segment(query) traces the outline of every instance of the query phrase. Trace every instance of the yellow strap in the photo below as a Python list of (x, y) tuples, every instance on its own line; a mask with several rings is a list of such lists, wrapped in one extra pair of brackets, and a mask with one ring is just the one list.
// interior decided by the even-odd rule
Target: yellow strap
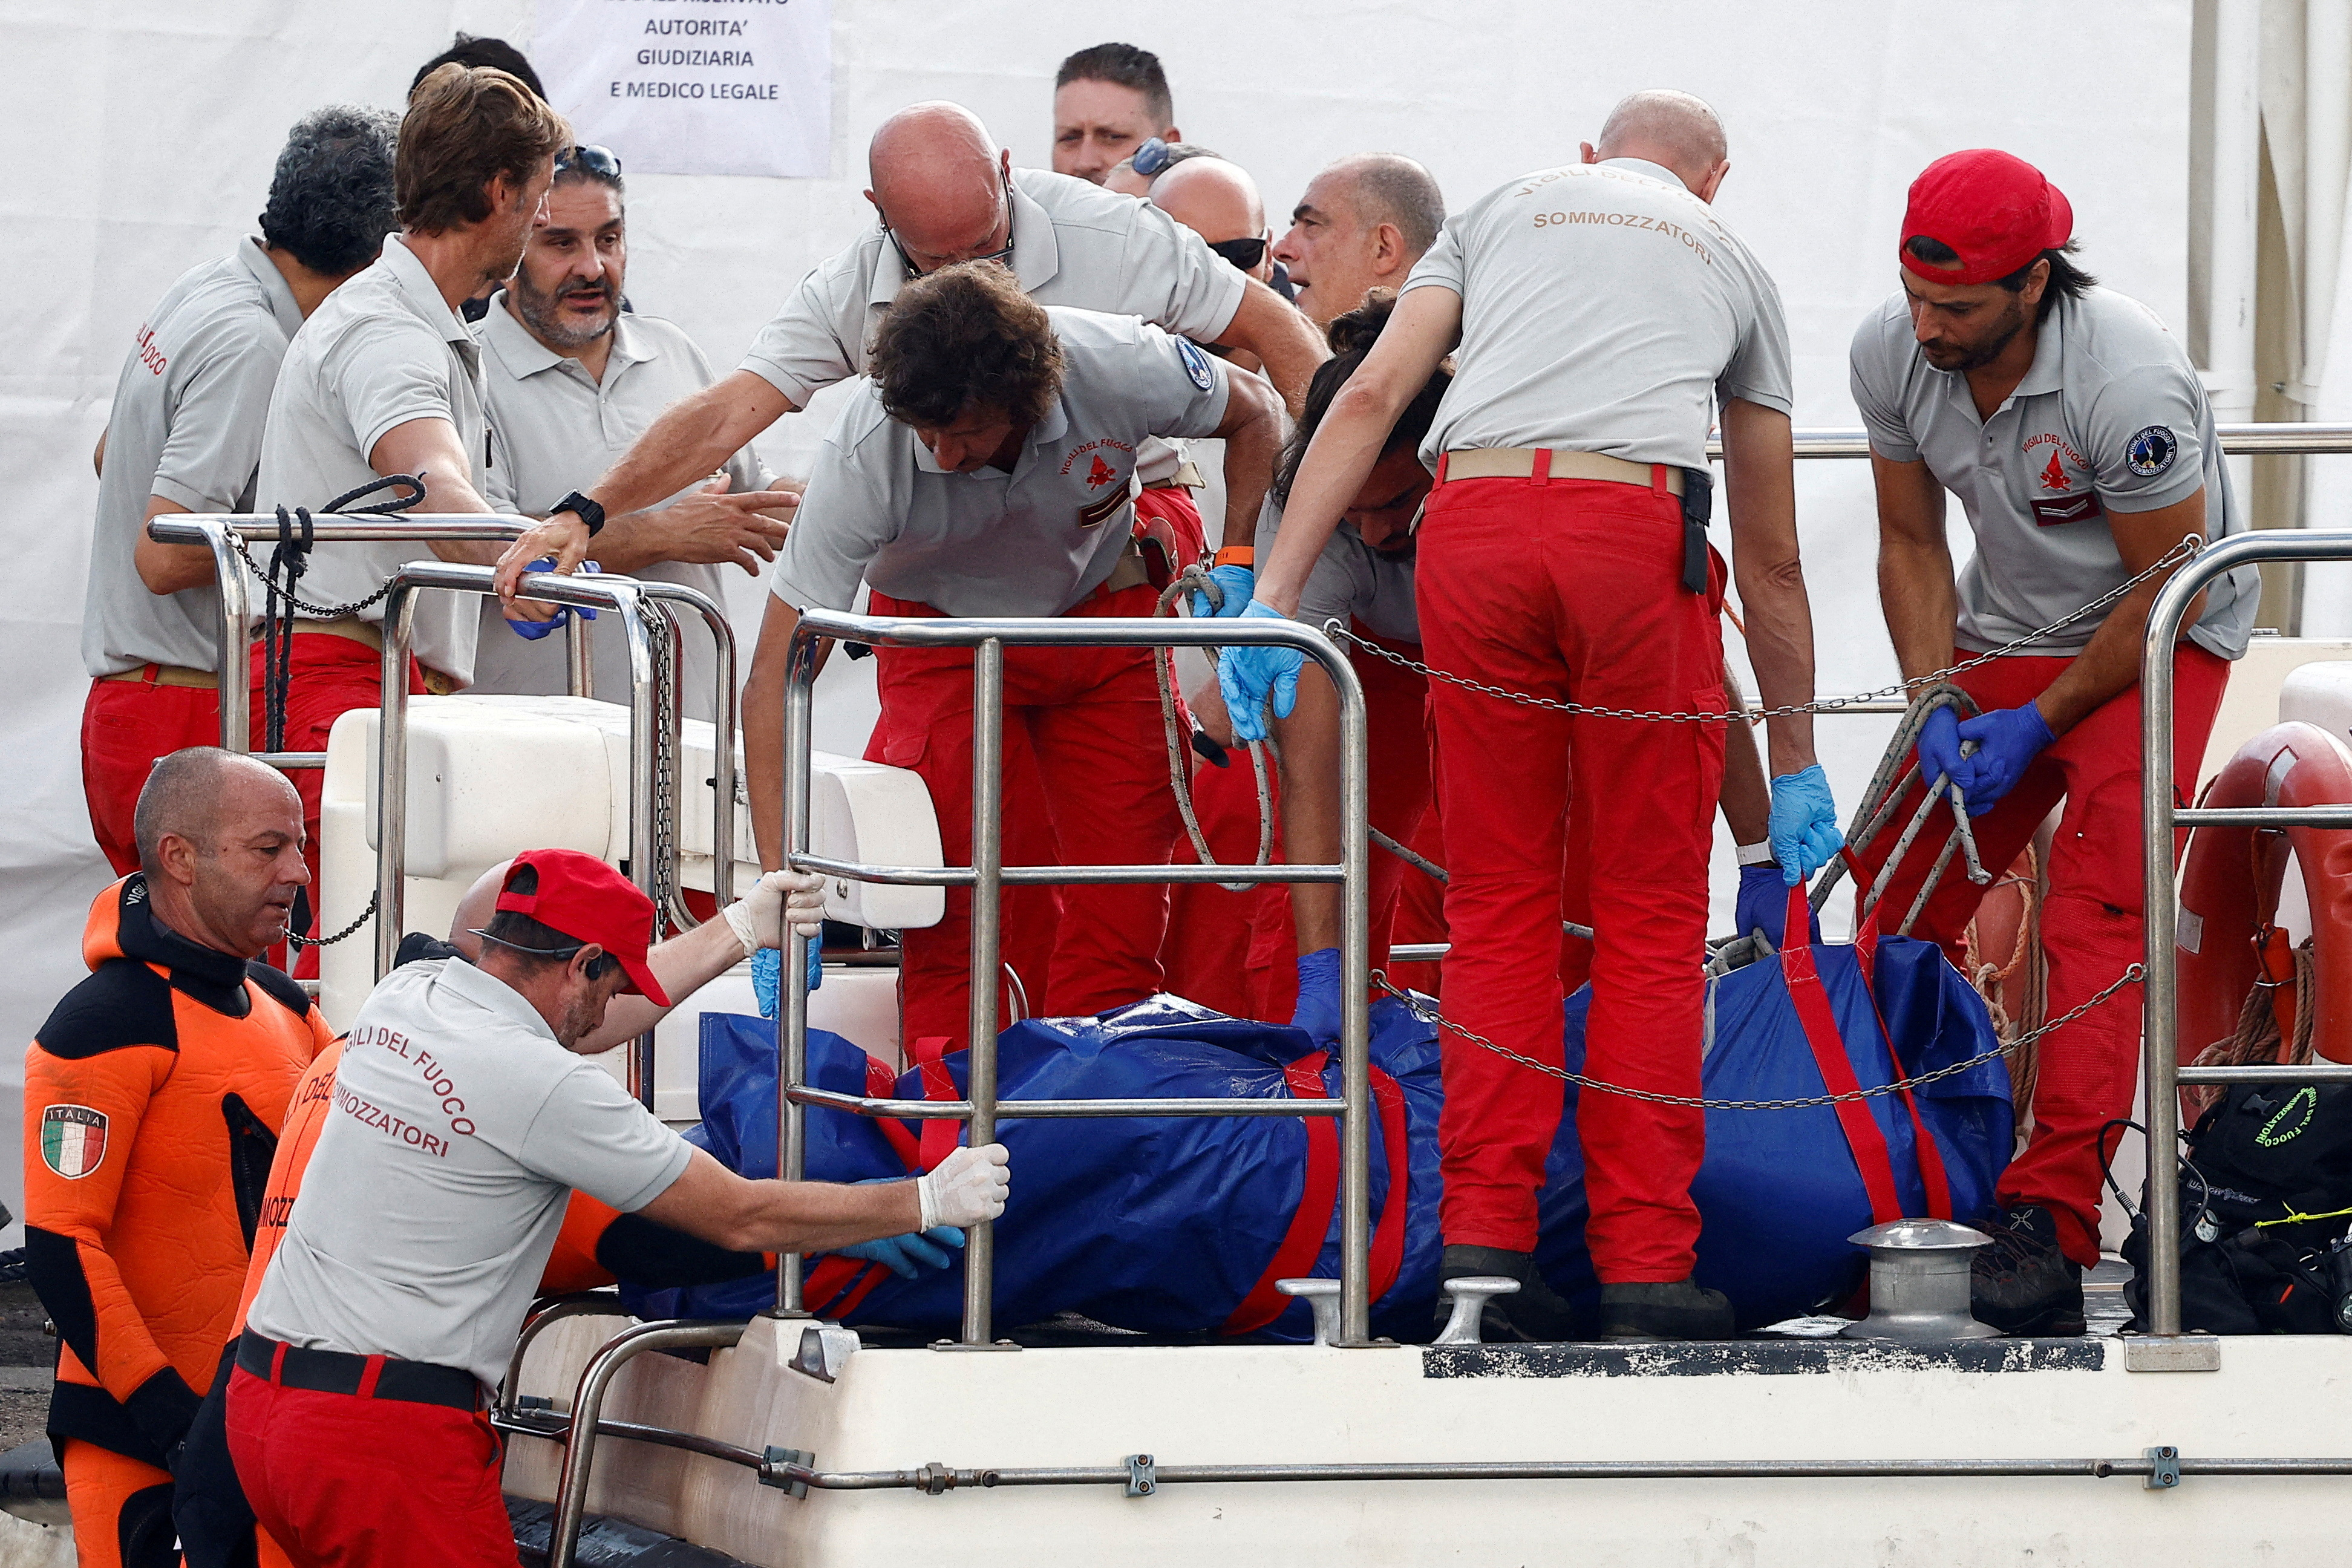
[(2256, 1229), (2280, 1226), (2313, 1222), (2352, 1215), (2352, 1207), (2315, 1215), (2309, 1215), (2292, 1211), (2284, 1216), (2277, 1219), (2256, 1222)]

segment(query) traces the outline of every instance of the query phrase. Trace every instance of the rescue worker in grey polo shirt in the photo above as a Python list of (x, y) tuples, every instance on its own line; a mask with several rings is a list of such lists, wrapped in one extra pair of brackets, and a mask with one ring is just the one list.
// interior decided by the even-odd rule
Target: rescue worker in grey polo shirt
[(1294, 408), (1325, 349), (1314, 330), (1265, 285), (1244, 277), (1152, 207), (1051, 172), (1014, 169), (975, 116), (953, 103), (921, 103), (894, 115), (877, 131), (868, 155), (878, 227), (810, 273), (755, 341), (740, 370), (670, 409), (590, 491), (529, 533), (501, 561), (500, 591), (511, 593), (528, 562), (553, 553), (560, 570), (573, 570), (605, 517), (653, 505), (703, 477), (821, 388), (865, 372), (877, 322), (907, 281), (956, 262), (984, 258), (1003, 262), (1041, 303), (1139, 316), (1172, 332), (1253, 353)]
[(184, 275), (145, 319), (125, 361), (110, 414), (110, 461), (102, 464), (83, 621), (82, 651), (92, 683), (82, 720), (82, 773), (94, 836), (118, 876), (138, 868), (131, 813), (153, 761), (179, 749), (218, 743), (216, 605), (210, 552), (202, 547), (164, 545), (146, 537), (145, 521), (158, 514), (249, 510), (270, 394), (289, 339), (336, 287), (374, 259), (393, 216), (394, 117), (382, 111), (339, 106), (318, 110), (294, 126), (278, 157), (257, 237)]
[[(2210, 405), (2187, 352), (2145, 306), (2097, 285), (2074, 263), (2072, 205), (2034, 167), (2005, 153), (1976, 149), (1938, 159), (1912, 184), (1898, 251), (1902, 289), (1862, 324), (1852, 343), (1852, 387), (1869, 433), (1878, 506), (1882, 604), (1903, 676), (1917, 691), (1934, 673), (2050, 626), (2147, 570), (2191, 533), (2217, 539), (2248, 526), (2231, 492)], [(1982, 712), (1962, 721), (1947, 708), (1930, 718), (1917, 747), (1923, 776), (1946, 775), (1965, 791), (1984, 864), (2008, 867), (2062, 799), (2041, 923), (2052, 1017), (2089, 1001), (2144, 952), (2138, 670), (2146, 617), (2169, 568), (2103, 613), (1951, 679)], [(1974, 1314), (2014, 1334), (2082, 1333), (2082, 1270), (2099, 1260), (2100, 1131), (2132, 1111), (2142, 1002), (2130, 988), (2041, 1041), (2030, 1143), (2002, 1175), (1994, 1244), (1974, 1260)], [(2183, 786), (2194, 779), (2233, 660), (2244, 652), (2261, 589), (2250, 565), (2207, 589), (2175, 654), (2175, 763)], [(1958, 953), (1980, 889), (1947, 875), (1913, 930)], [(1945, 491), (1959, 496), (1977, 550), (1956, 581), (1946, 541)], [(1890, 881), (1882, 909), (1909, 909), (1933, 856), (1914, 853)], [(1893, 850), (1892, 834), (1864, 856), (1873, 869)]]
[(407, 963), (381, 982), (356, 1015), (334, 1079), (333, 1101), (248, 1311), (226, 1395), (227, 1444), (254, 1514), (299, 1563), (514, 1563), (515, 1548), (499, 1488), (500, 1447), (480, 1412), (501, 1376), (574, 1190), (736, 1252), (813, 1251), (997, 1217), (1010, 1188), (1003, 1146), (956, 1149), (929, 1173), (910, 1181), (845, 1185), (742, 1179), (664, 1126), (602, 1068), (576, 1054), (618, 993), (635, 990), (660, 1006), (669, 1000), (646, 960), (653, 903), (602, 860), (570, 850), (535, 850), (515, 858), (487, 926), (479, 966), (454, 957)]
[[(1751, 658), (1767, 706), (1802, 705), (1812, 697), (1811, 629), (1794, 527), (1789, 343), (1770, 277), (1709, 207), (1730, 166), (1714, 111), (1685, 93), (1649, 91), (1624, 100), (1576, 163), (1513, 179), (1447, 222), (1363, 364), (1335, 400), (1297, 470), (1273, 558), (1262, 563), (1249, 616), (1294, 613), (1312, 564), (1377, 460), (1394, 421), (1458, 342), (1456, 373), (1421, 451), (1435, 478), (1419, 535), (1414, 596), (1428, 664), (1458, 678), (1550, 700), (1546, 707), (1433, 681), (1441, 810), (1449, 861), (1447, 1009), (1462, 1028), (1550, 1066), (1561, 1061), (1560, 878), (1568, 839), (1585, 844), (1595, 940), (1585, 1069), (1608, 1083), (1666, 1097), (1699, 1092), (1708, 860), (1726, 746), (1719, 721), (1620, 719), (1559, 711), (1565, 703), (1670, 714), (1726, 711), (1719, 616), (1724, 581), (1705, 540), (1706, 438), (1719, 407), (1732, 542)], [(1695, 1106), (1590, 1093), (1577, 1106), (1591, 1211), (1585, 1238), (1601, 1286), (1599, 1331), (1611, 1338), (1721, 1338), (1734, 1327), (1727, 1300), (1692, 1279), (1700, 1220), (1688, 1194), (1706, 1132)], [(1536, 1267), (1537, 1199), (1560, 1102), (1527, 1067), (1449, 1037), (1444, 1059), (1443, 1275), (1509, 1274), (1523, 1289), (1496, 1303), (1516, 1332), (1549, 1340), (1585, 1329)], [(1791, 887), (1838, 847), (1833, 806), (1803, 712), (1771, 719), (1769, 838)], [(1269, 695), (1277, 718), (1291, 710), (1300, 661), (1291, 649), (1230, 648), (1219, 669), (1236, 730), (1257, 733)]]
[[(1279, 439), (1280, 402), (1263, 380), (1220, 365), (1192, 342), (1130, 318), (1036, 305), (1004, 268), (980, 261), (941, 270), (898, 291), (876, 342), (872, 394), (848, 405), (818, 455), (798, 520), (779, 557), (744, 705), (752, 713), (780, 712), (786, 653), (803, 605), (847, 610), (865, 578), (874, 616), (1150, 616), (1158, 597), (1130, 532), (1136, 448), (1147, 436), (1224, 437), (1235, 476), (1226, 526), (1237, 534), (1256, 513)], [(1005, 837), (1049, 836), (1061, 863), (1151, 863), (1168, 858), (1178, 833), (1150, 651), (1132, 647), (1013, 647), (1005, 656), (1005, 733), (1025, 735), (1039, 767), (1039, 791), (1005, 793)], [(972, 703), (969, 650), (877, 649), (881, 713), (869, 757), (919, 773), (931, 793), (948, 865), (970, 855)], [(1135, 1001), (1160, 988), (1160, 949), (1169, 913), (1164, 886), (1064, 887), (1042, 987), (1027, 975), (1032, 1012), (1073, 1016)], [(902, 934), (902, 1037), (961, 1041), (968, 1017), (970, 893), (950, 889), (942, 922)], [(772, 721), (746, 748), (752, 816), (763, 862), (780, 863), (781, 745)], [(1005, 946), (1030, 941), (1009, 906)]]
[[(621, 310), (627, 259), (624, 179), (618, 161), (602, 147), (574, 147), (558, 155), (544, 222), (534, 226), (520, 265), (475, 331), (483, 345), (488, 413), (499, 454), (486, 479), (485, 497), (496, 510), (543, 517), (569, 491), (595, 479), (672, 403), (713, 381), (709, 363), (674, 322)], [(590, 553), (604, 571), (691, 586), (723, 605), (722, 563), (757, 574), (786, 533), (786, 521), (703, 500), (700, 490), (766, 491), (770, 476), (748, 446), (729, 458), (722, 479), (698, 484), (674, 505), (612, 521)], [(560, 693), (568, 689), (564, 641), (547, 633), (570, 613), (560, 609), (555, 622), (506, 622), (494, 599), (483, 600), (472, 689), (494, 693)], [(713, 655), (701, 626), (688, 614), (681, 689), (689, 716), (713, 718)], [(616, 627), (595, 637), (594, 692), (605, 700), (628, 701), (631, 682), (625, 642)]]
[[(290, 343), (271, 399), (257, 492), (257, 505), (319, 508), (384, 474), (423, 475), (423, 513), (488, 512), (478, 486), (488, 454), (478, 349), (454, 307), (482, 284), (510, 275), (549, 184), (553, 151), (572, 142), (566, 124), (518, 80), (499, 70), (449, 65), (438, 68), (415, 93), (400, 131), (394, 176), (402, 232), (386, 238), (379, 263), (314, 312)], [(293, 639), (283, 743), (289, 751), (322, 750), (341, 712), (380, 702), (381, 602), (337, 619), (306, 619)], [(495, 544), (323, 543), (315, 548), (300, 592), (306, 603), (336, 606), (368, 600), (404, 563), (428, 552), (452, 561), (495, 561)], [(457, 595), (429, 594), (416, 603), (414, 689), (453, 690), (470, 679), (478, 609)], [(302, 795), (315, 886), (320, 771), (301, 768), (291, 774)], [(253, 743), (264, 744), (266, 661), (254, 658)], [(548, 607), (523, 605), (514, 613), (545, 618)]]

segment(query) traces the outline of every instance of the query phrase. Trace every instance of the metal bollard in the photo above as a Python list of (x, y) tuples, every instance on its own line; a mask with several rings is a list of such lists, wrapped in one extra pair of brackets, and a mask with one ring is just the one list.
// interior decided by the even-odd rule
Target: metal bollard
[(2000, 1331), (1974, 1319), (1970, 1311), (1970, 1260), (1976, 1250), (1990, 1244), (1990, 1238), (1969, 1227), (1940, 1219), (1906, 1219), (1872, 1227), (1848, 1238), (1870, 1250), (1870, 1316), (1842, 1330), (1841, 1337), (1929, 1342), (1999, 1337)]
[(1341, 1281), (1328, 1279), (1293, 1279), (1276, 1280), (1276, 1289), (1284, 1294), (1308, 1300), (1314, 1318), (1313, 1344), (1327, 1348), (1337, 1339), (1339, 1323)]
[(1494, 1296), (1514, 1293), (1521, 1289), (1521, 1281), (1505, 1277), (1463, 1277), (1445, 1281), (1441, 1289), (1452, 1305), (1449, 1320), (1433, 1342), (1439, 1344), (1475, 1344), (1484, 1342), (1481, 1332), (1483, 1311), (1487, 1301)]

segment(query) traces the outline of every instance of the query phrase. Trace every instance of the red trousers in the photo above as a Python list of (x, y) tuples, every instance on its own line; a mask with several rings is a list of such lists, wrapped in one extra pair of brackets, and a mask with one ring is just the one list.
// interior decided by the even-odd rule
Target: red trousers
[[(1709, 847), (1723, 765), (1722, 724), (1575, 718), (1432, 682), (1441, 808), (1450, 878), (1444, 910), (1454, 945), (1445, 967), (1448, 1015), (1466, 1029), (1544, 1063), (1561, 1062), (1563, 1017), (1563, 867), (1573, 858), (1586, 868), (1583, 895), (1600, 935), (1591, 958), (1586, 1070), (1611, 1083), (1675, 1094), (1698, 1094)], [(1723, 710), (1719, 569), (1704, 595), (1683, 589), (1680, 500), (1665, 490), (1598, 481), (1478, 479), (1444, 484), (1431, 494), (1421, 533), (1416, 604), (1431, 665), (1530, 695), (1633, 709)], [(1442, 1227), (1446, 1242), (1531, 1251), (1537, 1239), (1537, 1196), (1563, 1100), (1558, 1082), (1450, 1034), (1444, 1037)], [(1600, 1279), (1611, 1283), (1678, 1280), (1690, 1275), (1700, 1221), (1687, 1192), (1703, 1153), (1704, 1122), (1698, 1110), (1587, 1091), (1577, 1113), (1591, 1206), (1588, 1243)]]
[(149, 664), (139, 680), (93, 679), (85, 705), (80, 735), (86, 800), (95, 839), (118, 877), (140, 868), (132, 824), (136, 802), (155, 761), (180, 749), (219, 744), (218, 693), (207, 689), (155, 684), (157, 667)]
[(232, 1372), (227, 1398), (226, 1431), (237, 1474), (260, 1524), (299, 1568), (515, 1568), (519, 1559), (501, 1491), (501, 1447), (483, 1415), (446, 1406), (282, 1387), (239, 1368)]
[[(1980, 859), (1989, 869), (2009, 866), (2021, 854), (2054, 805), (2064, 803), (2047, 868), (2050, 891), (2042, 911), (2041, 939), (2048, 964), (2047, 1016), (2057, 1017), (2102, 990), (2145, 952), (2140, 698), (2137, 683), (2096, 709), (2039, 754), (2009, 795), (1972, 824)], [(2132, 986), (2040, 1042), (2031, 1140), (1999, 1184), (2000, 1202), (2040, 1204), (2053, 1214), (2065, 1254), (2087, 1268), (2098, 1262), (2102, 1181), (2096, 1142), (2103, 1123), (2131, 1113), (2140, 1060), (2141, 994)], [(2228, 662), (2186, 642), (2176, 656), (2175, 759), (2177, 801), (2188, 805), (2228, 677)], [(1952, 679), (1987, 710), (2021, 706), (2043, 691), (2073, 662), (2067, 658), (2007, 657)], [(1983, 892), (1962, 875), (1956, 858), (1911, 933), (1941, 943), (1957, 964), (1963, 960), (1961, 938)], [(1904, 918), (1945, 839), (1948, 815), (1930, 817), (1877, 907), (1883, 929), (1894, 930)], [(1915, 785), (1888, 829), (1857, 855), (1874, 877), (1918, 802)]]
[[(298, 633), (293, 639), (283, 750), (324, 752), (334, 722), (342, 713), (357, 708), (376, 709), (382, 701), (381, 655), (356, 640), (327, 633)], [(302, 801), (306, 838), (304, 855), (311, 877), (307, 904), (310, 915), (301, 934), (318, 935), (320, 825), (323, 770), (301, 767), (287, 773)], [(250, 726), (249, 743), (257, 752), (266, 748), (265, 665), (262, 644), (257, 641), (251, 649)], [(305, 950), (292, 971), (304, 978), (316, 976), (316, 952)], [(425, 689), (412, 659), (410, 692), (416, 695)]]
[[(1233, 893), (1213, 884), (1188, 884), (1174, 889), (1173, 912), (1164, 960), (1171, 992), (1230, 1014), (1287, 1024), (1296, 1007), (1297, 947), (1289, 886), (1266, 883), (1249, 892)], [(1432, 797), (1425, 678), (1358, 649), (1351, 658), (1366, 698), (1369, 813), (1371, 826), (1409, 847), (1421, 830)], [(1235, 748), (1223, 770), (1203, 762), (1193, 768), (1194, 808), (1212, 851), (1222, 864), (1249, 864), (1257, 855), (1259, 817), (1255, 775), (1245, 750)], [(1376, 846), (1370, 852), (1370, 967), (1384, 968), (1405, 880), (1431, 880)], [(1270, 748), (1265, 760), (1278, 810), (1274, 855), (1284, 856), (1278, 825), (1279, 780)], [(1179, 839), (1178, 863), (1197, 862), (1189, 838)], [(1383, 643), (1418, 660), (1419, 645)], [(1409, 940), (1437, 941), (1443, 936), (1416, 936)]]
[[(1013, 647), (1005, 652), (1003, 848), (1005, 864), (1154, 864), (1167, 861), (1181, 829), (1169, 783), (1161, 721), (1148, 649)], [(1075, 885), (1060, 888), (1049, 943), (1037, 941), (1035, 903), (1029, 905), (1004, 952), (1046, 950), (1042, 992), (1034, 971), (1022, 973), (1034, 1015), (1067, 1016), (1096, 1013), (1149, 996), (1164, 985), (1159, 956), (1169, 916), (1164, 885)], [(972, 680), (970, 649), (877, 649), (881, 713), (867, 758), (912, 770), (924, 779), (933, 800), (948, 864), (969, 864), (971, 846)], [(901, 1005), (903, 1038), (946, 1037), (961, 1049), (967, 1033), (970, 976), (970, 893), (950, 889), (940, 923), (902, 933)], [(1156, 605), (1157, 591), (1144, 585), (1093, 598), (1066, 613), (1073, 616), (1147, 616)], [(877, 593), (871, 599), (875, 616), (934, 616), (935, 609)], [(1015, 764), (1016, 736), (1034, 763)]]

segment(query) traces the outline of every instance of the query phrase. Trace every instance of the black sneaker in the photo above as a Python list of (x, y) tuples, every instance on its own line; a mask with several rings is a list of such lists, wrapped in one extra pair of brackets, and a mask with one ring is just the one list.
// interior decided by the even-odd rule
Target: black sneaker
[(2012, 1337), (2075, 1337), (2084, 1333), (2083, 1268), (2061, 1251), (2054, 1217), (2041, 1205), (2021, 1204), (1979, 1227), (1992, 1237), (1992, 1245), (1978, 1250), (1971, 1266), (1971, 1311), (1978, 1320)]
[[(1556, 1342), (1574, 1338), (1575, 1310), (1545, 1282), (1530, 1253), (1478, 1246), (1446, 1245), (1443, 1251), (1440, 1282), (1465, 1277), (1494, 1276), (1518, 1280), (1519, 1291), (1489, 1299), (1484, 1305), (1480, 1328), (1482, 1341), (1489, 1342)], [(1441, 1295), (1434, 1315), (1435, 1325), (1442, 1330), (1451, 1315), (1451, 1303)]]
[(1721, 1292), (1699, 1287), (1688, 1279), (1676, 1282), (1602, 1284), (1601, 1294), (1601, 1338), (1612, 1341), (1723, 1340), (1735, 1337), (1735, 1321), (1728, 1300)]

